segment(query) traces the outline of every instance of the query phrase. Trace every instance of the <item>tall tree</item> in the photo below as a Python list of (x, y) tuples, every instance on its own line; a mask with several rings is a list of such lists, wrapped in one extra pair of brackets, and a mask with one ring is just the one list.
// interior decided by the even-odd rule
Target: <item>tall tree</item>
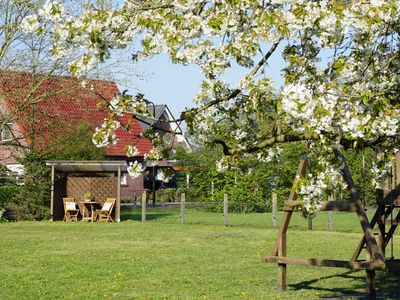
[[(310, 212), (318, 207), (318, 199), (337, 186), (344, 186), (340, 174), (341, 161), (333, 154), (334, 149), (371, 147), (380, 154), (373, 169), (377, 183), (381, 180), (386, 164), (399, 143), (399, 101), (400, 49), (399, 36), (400, 2), (396, 0), (347, 1), (241, 0), (236, 1), (220, 0), (213, 1), (165, 0), (140, 1), (126, 0), (121, 7), (112, 9), (94, 4), (88, 5), (82, 14), (69, 14), (60, 4), (48, 2), (40, 14), (28, 17), (24, 23), (26, 29), (38, 33), (43, 32), (46, 26), (51, 26), (54, 52), (59, 54), (80, 51), (82, 57), (71, 65), (74, 73), (80, 77), (97, 63), (107, 59), (111, 49), (124, 47), (133, 41), (140, 40), (141, 45), (134, 54), (136, 60), (166, 52), (174, 63), (198, 64), (205, 76), (195, 100), (199, 106), (182, 113), (181, 117), (207, 142), (221, 144), (226, 155), (220, 164), (228, 164), (248, 153), (256, 155), (261, 159), (273, 156), (278, 144), (296, 141), (313, 141), (310, 150), (318, 159), (319, 168), (303, 182), (300, 192)], [(273, 55), (281, 55), (287, 64), (281, 73), (286, 84), (281, 88), (274, 88), (268, 65), (273, 63)], [(141, 113), (137, 98), (119, 97), (110, 107), (114, 115), (127, 111)], [(235, 64), (250, 69), (237, 84), (232, 86), (223, 81), (223, 76)], [(112, 128), (105, 127), (98, 135), (111, 139)], [(214, 139), (215, 135), (208, 135), (212, 132), (224, 131), (224, 139)]]

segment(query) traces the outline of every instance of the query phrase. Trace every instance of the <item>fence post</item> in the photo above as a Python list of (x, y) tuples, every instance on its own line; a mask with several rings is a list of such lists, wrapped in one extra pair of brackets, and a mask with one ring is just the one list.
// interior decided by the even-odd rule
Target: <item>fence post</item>
[(181, 196), (181, 203), (180, 218), (180, 224), (184, 224), (184, 218), (185, 202), (185, 193), (182, 193)]
[(212, 179), (211, 184), (211, 193), (212, 201), (214, 201), (214, 182)]
[(277, 224), (277, 193), (272, 193), (272, 224), (273, 228), (276, 228)]
[(142, 222), (145, 222), (146, 218), (146, 200), (147, 194), (145, 190), (142, 195)]
[(228, 226), (228, 195), (226, 194), (224, 194), (224, 226)]
[[(328, 211), (328, 231), (333, 231), (333, 214), (334, 212), (332, 211)], [(328, 200), (328, 201), (332, 201), (333, 200), (331, 195)]]
[(308, 215), (307, 217), (308, 229), (309, 230), (311, 231), (313, 226), (312, 216)]

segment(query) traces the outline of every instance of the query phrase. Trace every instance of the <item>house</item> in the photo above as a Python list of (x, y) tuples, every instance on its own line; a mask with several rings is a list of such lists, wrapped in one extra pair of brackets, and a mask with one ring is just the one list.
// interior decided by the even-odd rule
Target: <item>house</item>
[[(1, 131), (0, 138), (0, 163), (13, 171), (21, 173), (23, 169), (17, 162), (17, 158), (22, 156), (30, 149), (44, 149), (51, 140), (63, 134), (66, 126), (74, 126), (83, 121), (88, 122), (93, 129), (100, 126), (108, 114), (106, 107), (107, 103), (119, 92), (117, 85), (113, 82), (98, 80), (87, 80), (86, 87), (82, 87), (82, 80), (66, 76), (56, 76), (34, 75), (26, 73), (6, 72), (0, 72), (0, 117), (6, 125)], [(150, 141), (139, 137), (143, 130), (136, 119), (130, 115), (126, 114), (118, 120), (123, 124), (131, 124), (129, 131), (119, 128), (116, 132), (118, 144), (105, 147), (105, 154), (108, 160), (143, 160), (143, 156), (150, 151), (153, 147)], [(121, 199), (128, 198), (140, 194), (143, 189), (143, 175), (136, 179), (132, 179), (124, 173), (121, 180)], [(133, 158), (128, 159), (123, 151), (124, 147), (135, 142), (140, 154)]]
[(182, 146), (185, 150), (190, 150), (191, 146), (179, 124), (174, 117), (167, 105), (164, 104), (160, 105), (151, 104), (153, 105), (148, 105), (148, 114), (153, 118), (137, 118), (138, 121), (143, 131), (149, 130), (151, 128), (155, 129), (158, 134), (163, 137), (165, 141), (171, 145), (172, 152), (178, 146)]
[[(138, 122), (144, 132), (150, 129), (154, 130), (163, 138), (165, 143), (170, 146), (172, 152), (176, 151), (177, 147), (182, 147), (186, 150), (191, 150), (192, 148), (183, 131), (180, 125), (176, 120), (167, 105), (164, 104), (160, 105), (150, 104), (147, 108), (150, 118), (137, 117)], [(162, 160), (157, 165), (157, 167), (147, 167), (145, 172), (144, 183), (145, 188), (150, 189), (148, 190), (159, 189), (161, 186), (166, 187), (177, 187), (176, 176), (173, 176), (173, 179), (166, 183), (163, 183), (157, 178), (158, 170), (167, 168), (174, 172), (175, 172), (174, 164), (176, 163), (176, 160)]]

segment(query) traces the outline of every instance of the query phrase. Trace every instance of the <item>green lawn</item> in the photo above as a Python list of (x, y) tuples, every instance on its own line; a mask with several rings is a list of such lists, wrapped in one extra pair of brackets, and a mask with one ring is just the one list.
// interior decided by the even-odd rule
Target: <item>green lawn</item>
[[(321, 297), (339, 296), (345, 299), (360, 296), (364, 289), (364, 271), (355, 272), (344, 269), (294, 266), (288, 265), (288, 291), (283, 293), (276, 292), (277, 265), (260, 263), (261, 256), (271, 254), (278, 229), (271, 228), (270, 214), (230, 215), (232, 226), (223, 227), (221, 214), (210, 213), (188, 210), (186, 216), (187, 224), (179, 225), (178, 209), (166, 210), (149, 210), (148, 222), (143, 223), (131, 220), (141, 216), (137, 210), (123, 212), (124, 223), (97, 223), (27, 222), (0, 224), (0, 299), (52, 299), (56, 298), (81, 299), (129, 299), (219, 299), (223, 298), (264, 299), (317, 299)], [(326, 219), (322, 214), (314, 220), (314, 231), (305, 230), (307, 223), (296, 213), (289, 232), (288, 251), (289, 256), (346, 259), (350, 258), (360, 238), (360, 228), (354, 215), (335, 214), (335, 229), (343, 231), (326, 232)], [(381, 274), (378, 283), (378, 293), (382, 298), (398, 297), (398, 278)], [(400, 252), (399, 235), (395, 241), (395, 254)]]
[[(252, 214), (230, 213), (228, 217), (230, 226), (245, 226), (262, 228), (267, 229), (273, 229), (271, 213), (256, 213)], [(223, 225), (224, 219), (222, 213), (207, 212), (201, 209), (187, 207), (185, 210), (185, 224), (208, 225)], [(340, 212), (333, 212), (333, 226), (335, 231), (361, 233), (361, 227), (359, 224), (356, 213)], [(180, 221), (180, 208), (147, 208), (146, 220), (152, 222), (157, 222), (173, 224), (178, 224)], [(121, 211), (121, 220), (128, 220), (141, 221), (141, 208), (131, 208), (127, 207)], [(313, 219), (313, 229), (326, 231), (328, 227), (328, 212), (319, 212), (317, 217)], [(307, 220), (299, 213), (294, 213), (290, 223), (290, 229), (307, 230), (308, 225)], [(278, 214), (277, 228), (283, 215), (283, 211)], [(367, 211), (370, 219), (375, 211)]]

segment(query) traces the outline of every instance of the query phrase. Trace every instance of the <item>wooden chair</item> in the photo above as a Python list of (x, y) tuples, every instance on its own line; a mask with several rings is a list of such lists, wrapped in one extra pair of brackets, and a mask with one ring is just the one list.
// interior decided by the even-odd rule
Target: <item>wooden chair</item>
[(72, 221), (76, 222), (78, 221), (78, 217), (79, 209), (76, 208), (76, 203), (74, 198), (70, 198), (66, 197), (68, 198), (63, 198), (64, 210), (64, 216), (63, 220), (66, 221)]
[(116, 198), (107, 198), (106, 202), (105, 202), (100, 210), (98, 209), (96, 209), (97, 217), (99, 221), (112, 222), (114, 221), (111, 215), (112, 211), (116, 201)]

